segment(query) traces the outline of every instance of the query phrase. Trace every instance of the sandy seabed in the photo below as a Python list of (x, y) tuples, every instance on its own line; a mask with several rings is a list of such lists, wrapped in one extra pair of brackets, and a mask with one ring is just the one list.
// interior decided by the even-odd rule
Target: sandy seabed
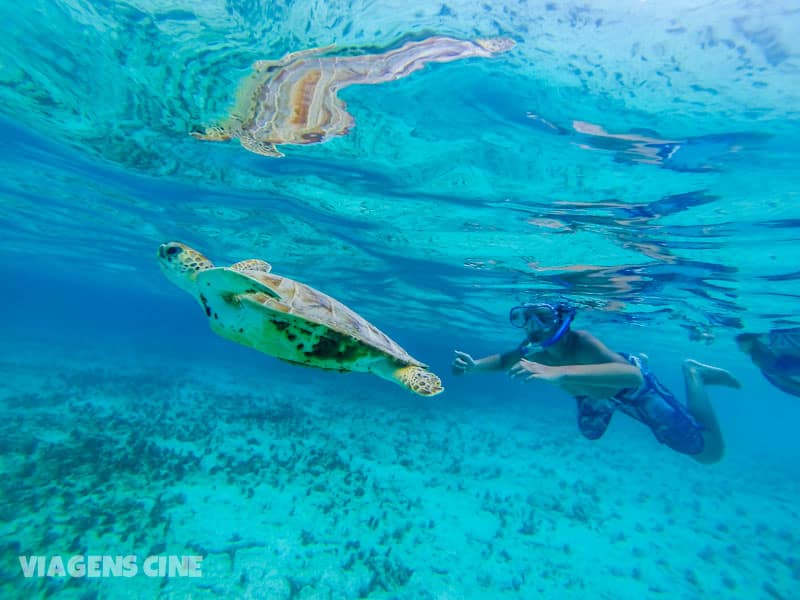
[[(659, 446), (651, 437), (610, 433), (598, 443), (580, 439), (573, 423), (480, 402), (459, 405), (445, 395), (433, 400), (410, 398), (389, 383), (360, 376), (314, 377), (314, 370), (297, 369), (278, 380), (251, 371), (151, 359), (151, 364), (123, 360), (113, 367), (91, 367), (78, 355), (53, 361), (37, 350), (8, 355), (0, 365), (0, 533), (0, 595), (4, 598), (257, 598), (283, 600), (374, 598), (456, 599), (461, 598), (796, 598), (800, 592), (798, 479), (774, 467), (730, 461), (708, 468)], [(202, 577), (24, 578), (18, 556), (136, 555), (202, 555)]]

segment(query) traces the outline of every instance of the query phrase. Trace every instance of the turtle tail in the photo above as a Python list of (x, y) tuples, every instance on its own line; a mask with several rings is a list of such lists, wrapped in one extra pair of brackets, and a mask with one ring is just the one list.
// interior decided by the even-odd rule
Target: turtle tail
[(393, 373), (393, 379), (398, 383), (413, 392), (425, 396), (431, 396), (436, 395), (445, 390), (438, 376), (422, 367), (411, 365), (397, 369)]

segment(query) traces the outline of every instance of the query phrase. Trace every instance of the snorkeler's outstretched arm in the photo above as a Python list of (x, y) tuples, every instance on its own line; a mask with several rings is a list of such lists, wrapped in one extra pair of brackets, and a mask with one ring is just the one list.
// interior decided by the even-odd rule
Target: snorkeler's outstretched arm
[(558, 384), (572, 393), (575, 389), (584, 389), (587, 395), (593, 395), (591, 388), (599, 388), (611, 395), (624, 388), (638, 388), (643, 382), (641, 371), (629, 363), (619, 354), (609, 349), (597, 338), (585, 331), (576, 331), (573, 345), (571, 351), (571, 356), (567, 357), (568, 364), (555, 366), (547, 365), (534, 361), (523, 359), (511, 368), (510, 373), (511, 377), (520, 377), (526, 380), (541, 380)]
[(452, 366), (452, 370), (454, 374), (459, 375), (473, 372), (496, 371), (501, 371), (506, 370), (520, 360), (521, 356), (519, 349), (514, 350), (501, 354), (494, 354), (479, 359), (475, 359), (469, 354), (456, 350)]
[(544, 380), (564, 386), (594, 387), (616, 389), (637, 388), (644, 382), (640, 370), (632, 365), (615, 362), (608, 362), (597, 364), (579, 364), (559, 366), (551, 366), (523, 359), (510, 369), (511, 377), (522, 377), (526, 380)]

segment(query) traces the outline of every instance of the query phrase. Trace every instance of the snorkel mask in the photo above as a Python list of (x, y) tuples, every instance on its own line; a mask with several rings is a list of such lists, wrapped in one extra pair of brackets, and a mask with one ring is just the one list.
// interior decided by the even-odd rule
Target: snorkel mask
[(523, 346), (536, 345), (542, 348), (546, 348), (554, 344), (562, 338), (568, 330), (576, 312), (575, 308), (564, 302), (560, 302), (554, 305), (547, 303), (532, 304), (528, 303), (513, 307), (509, 314), (510, 323), (515, 327), (527, 329), (528, 338)]

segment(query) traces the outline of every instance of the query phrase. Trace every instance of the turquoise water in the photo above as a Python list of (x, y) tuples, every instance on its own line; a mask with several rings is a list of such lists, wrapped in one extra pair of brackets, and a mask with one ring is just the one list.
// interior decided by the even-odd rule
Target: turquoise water
[[(3, 597), (126, 598), (790, 598), (798, 596), (798, 400), (771, 385), (735, 342), (736, 335), (800, 326), (799, 310), (800, 13), (781, 2), (293, 2), (0, 2), (0, 250), (2, 354), (0, 384), (0, 593)], [(680, 361), (689, 356), (733, 371), (743, 388), (709, 390), (728, 445), (724, 461), (706, 467), (659, 444), (645, 427), (619, 414), (601, 441), (579, 436), (573, 399), (545, 383), (520, 384), (498, 374), (456, 379), (449, 371), (454, 348), (480, 356), (513, 348), (521, 340), (507, 319), (510, 306), (543, 297), (564, 297), (580, 308), (574, 325), (593, 332), (615, 349), (647, 353), (658, 376), (682, 398)], [(201, 307), (162, 276), (155, 258), (158, 245), (180, 239), (222, 265), (253, 257), (268, 260), (275, 272), (325, 291), (376, 325), (443, 378), (445, 394), (424, 399), (374, 376), (297, 368), (224, 340), (208, 330)], [(395, 82), (345, 88), (340, 95), (357, 123), (350, 133), (316, 145), (280, 146), (285, 158), (258, 157), (233, 142), (210, 144), (188, 134), (223, 117), (253, 62), (334, 43), (342, 54), (376, 53), (434, 35), (465, 39), (505, 35), (517, 43), (508, 54), (430, 65)], [(25, 577), (18, 556), (130, 555), (203, 555), (202, 577)]]

